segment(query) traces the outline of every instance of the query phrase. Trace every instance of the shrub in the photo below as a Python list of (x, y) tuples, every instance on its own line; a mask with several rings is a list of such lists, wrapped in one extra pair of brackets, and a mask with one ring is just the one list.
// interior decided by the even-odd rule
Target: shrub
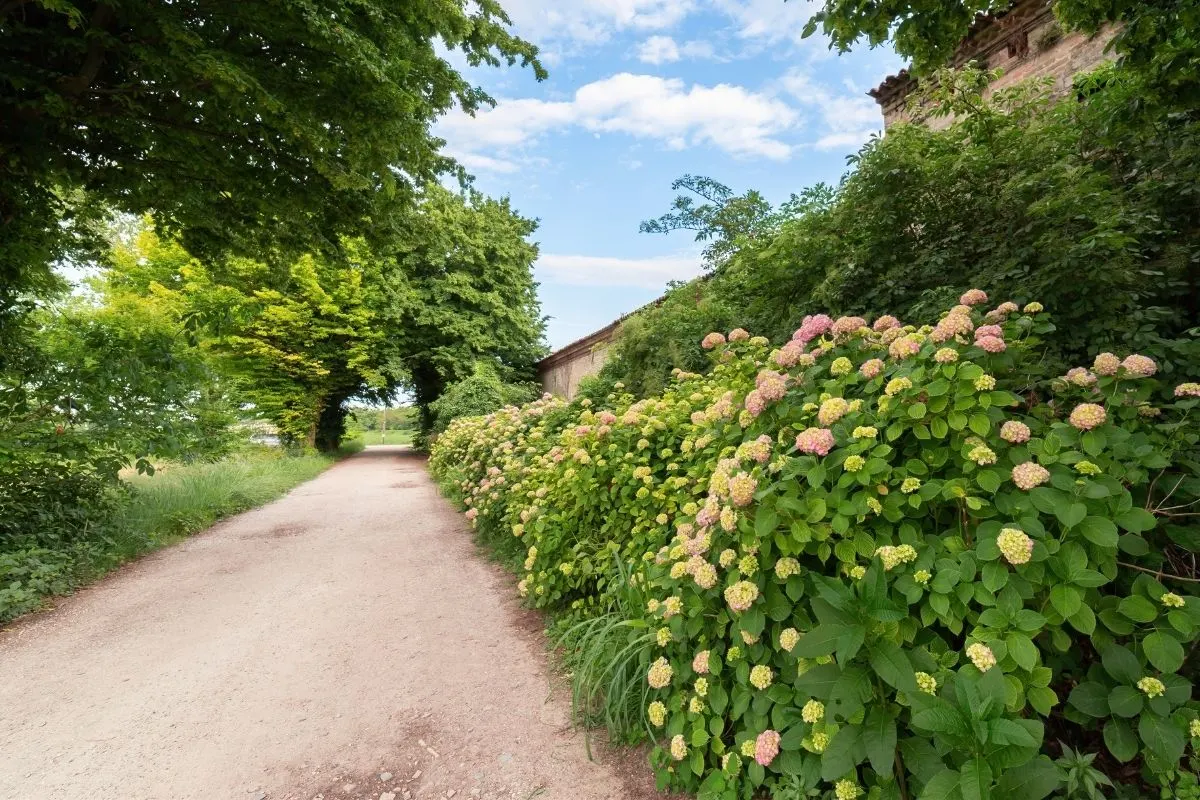
[[(972, 290), (935, 325), (902, 327), (892, 319), (808, 317), (789, 343), (777, 350), (741, 330), (704, 338), (716, 365), (706, 377), (680, 372), (662, 395), (641, 401), (613, 392), (603, 408), (551, 399), (454, 422), (435, 445), (430, 463), (435, 475), (465, 505), (473, 526), (524, 572), (518, 588), (532, 603), (577, 621), (624, 613), (654, 637), (637, 650), (648, 690), (645, 720), (661, 785), (699, 791), (701, 797), (746, 798), (767, 787), (779, 796), (1001, 798), (1039, 799), (1103, 769), (1126, 797), (1143, 796), (1155, 785), (1168, 798), (1194, 791), (1199, 710), (1187, 676), (1200, 622), (1200, 599), (1190, 593), (1199, 491), (1195, 384), (1161, 387), (1152, 359), (1107, 354), (1052, 381), (1035, 380), (1053, 322), (1037, 303), (980, 311), (984, 293)], [(624, 675), (636, 633), (608, 648)], [(618, 705), (637, 694), (622, 686)]]

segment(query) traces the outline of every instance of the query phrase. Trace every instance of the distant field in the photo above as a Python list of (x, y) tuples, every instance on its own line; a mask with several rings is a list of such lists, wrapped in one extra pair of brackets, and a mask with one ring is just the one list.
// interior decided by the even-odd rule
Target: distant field
[(389, 430), (383, 435), (378, 431), (367, 431), (361, 434), (361, 439), (367, 446), (384, 444), (391, 445), (407, 445), (412, 443), (414, 431), (407, 429), (401, 430)]

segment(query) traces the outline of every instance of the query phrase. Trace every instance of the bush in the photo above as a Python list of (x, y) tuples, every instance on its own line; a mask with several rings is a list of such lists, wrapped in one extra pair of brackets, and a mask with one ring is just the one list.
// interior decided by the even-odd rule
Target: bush
[(456, 417), (473, 416), (489, 413), (506, 405), (527, 403), (538, 395), (538, 390), (531, 384), (506, 383), (502, 381), (496, 368), (485, 362), (479, 361), (474, 364), (472, 375), (450, 385), (438, 399), (429, 404), (429, 410), (433, 418), (433, 434), (441, 433)]
[[(1187, 676), (1200, 625), (1200, 598), (1194, 596), (1195, 511), (1200, 500), (1196, 418), (1200, 385), (1162, 386), (1151, 358), (1100, 354), (1093, 365), (1045, 382), (1037, 377), (1053, 323), (1038, 304), (981, 311), (986, 295), (972, 290), (934, 326), (902, 327), (892, 319), (808, 317), (791, 342), (777, 350), (741, 331), (705, 337), (715, 365), (708, 376), (680, 372), (662, 395), (640, 401), (614, 392), (603, 409), (550, 398), (453, 423), (434, 447), (429, 466), (448, 492), (462, 501), (477, 532), (524, 572), (517, 588), (532, 604), (564, 615), (571, 632), (593, 618), (600, 633), (564, 637), (576, 662), (610, 659), (613, 669), (584, 669), (583, 704), (617, 719), (633, 697), (649, 699), (641, 725), (656, 741), (652, 756), (661, 784), (716, 798), (748, 798), (767, 788), (777, 797), (1012, 798), (1072, 797), (1110, 779), (1121, 797), (1193, 797), (1200, 712)], [(633, 652), (646, 682), (632, 690), (625, 679)], [(600, 700), (606, 673), (619, 697)], [(615, 632), (614, 612), (628, 618), (628, 633)]]

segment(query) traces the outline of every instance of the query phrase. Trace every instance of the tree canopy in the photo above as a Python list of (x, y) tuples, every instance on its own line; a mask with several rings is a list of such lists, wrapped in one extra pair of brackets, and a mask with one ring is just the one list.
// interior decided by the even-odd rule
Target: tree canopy
[(395, 209), (433, 178), (454, 168), (429, 125), (454, 105), (471, 112), (491, 100), (438, 54), (441, 47), (460, 51), (470, 65), (522, 63), (544, 77), (533, 46), (509, 33), (509, 20), (495, 0), (332, 0), (318, 4), (297, 1), (197, 0), (163, 3), (123, 0), (0, 0), (0, 225), (0, 304), (11, 303), (21, 288), (47, 280), (48, 265), (88, 238), (88, 220), (109, 207), (136, 214), (152, 210), (163, 231), (181, 234), (188, 249), (202, 256), (225, 250), (258, 257), (328, 251), (347, 235), (379, 240), (394, 232)]

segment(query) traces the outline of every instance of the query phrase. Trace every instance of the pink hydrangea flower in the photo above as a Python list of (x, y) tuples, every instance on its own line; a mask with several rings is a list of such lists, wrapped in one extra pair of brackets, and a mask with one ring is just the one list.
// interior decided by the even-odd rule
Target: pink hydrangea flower
[(1007, 315), (1018, 311), (1018, 307), (1016, 303), (1009, 301), (1000, 304), (995, 310), (996, 313), (1007, 316)]
[(952, 312), (941, 319), (929, 337), (936, 343), (943, 343), (960, 335), (965, 335), (973, 331), (974, 325), (968, 313)]
[(781, 736), (777, 731), (771, 730), (766, 730), (757, 737), (755, 744), (755, 759), (757, 763), (765, 767), (769, 765), (779, 753), (780, 747)]
[(1098, 377), (1084, 367), (1076, 367), (1069, 370), (1064, 377), (1071, 384), (1084, 388), (1089, 387), (1096, 384)]
[(773, 353), (772, 359), (776, 364), (785, 369), (795, 365), (799, 361), (800, 357), (803, 353), (803, 345), (793, 341), (788, 343), (778, 350)]
[(1018, 421), (1005, 421), (1001, 427), (1000, 434), (1002, 439), (1008, 442), (1017, 444), (1027, 442), (1031, 436), (1031, 429), (1025, 424)]
[(749, 332), (741, 328), (736, 328), (729, 333), (728, 341), (733, 342), (747, 340), (750, 338)]
[(960, 297), (960, 304), (970, 306), (979, 305), (988, 301), (988, 297), (986, 293), (979, 289), (970, 289)]
[(691, 423), (698, 426), (704, 424), (706, 420), (705, 415), (703, 411), (693, 411), (690, 416)]
[(836, 443), (832, 431), (824, 428), (809, 427), (798, 435), (796, 441), (796, 448), (804, 453), (823, 456), (827, 455)]
[(766, 402), (774, 402), (780, 400), (786, 394), (787, 388), (784, 376), (778, 372), (771, 370), (762, 370), (756, 377), (756, 386), (759, 393)]
[(836, 337), (847, 336), (866, 326), (866, 319), (856, 316), (844, 316), (839, 318), (832, 324), (831, 329), (832, 334)]
[(873, 330), (877, 332), (882, 332), (900, 326), (900, 322), (896, 317), (889, 315), (885, 315), (878, 318), (873, 325)]
[(1003, 329), (998, 325), (993, 324), (981, 326), (975, 330), (975, 337), (977, 340), (986, 336), (1003, 337)]
[(1019, 488), (1027, 491), (1041, 485), (1049, 480), (1050, 474), (1045, 468), (1033, 462), (1025, 462), (1014, 467), (1012, 471), (1012, 479)]
[(1133, 354), (1126, 357), (1122, 363), (1122, 365), (1128, 374), (1134, 377), (1149, 377), (1154, 375), (1157, 370), (1157, 365), (1155, 361), (1148, 357), (1136, 354)]
[(1093, 370), (1095, 374), (1103, 376), (1111, 376), (1116, 374), (1121, 365), (1120, 359), (1114, 354), (1107, 352), (1103, 352), (1096, 356), (1093, 366)]
[(906, 336), (897, 339), (889, 345), (889, 354), (892, 358), (900, 360), (914, 356), (920, 351), (920, 342), (910, 336)]
[(709, 650), (703, 650), (695, 655), (692, 666), (695, 672), (702, 675), (709, 673)]
[(1174, 392), (1174, 397), (1200, 397), (1200, 383), (1188, 382), (1176, 386)]
[(598, 413), (598, 419), (601, 424), (608, 425), (612, 425), (616, 423), (617, 419), (615, 415), (611, 411), (605, 410)]
[(977, 346), (990, 353), (999, 353), (1006, 351), (1006, 344), (1003, 339), (995, 336), (984, 336), (976, 341)]
[(1072, 426), (1082, 431), (1088, 431), (1103, 424), (1106, 420), (1106, 411), (1102, 406), (1090, 403), (1084, 403), (1077, 406), (1070, 414), (1069, 421)]
[(704, 337), (701, 344), (704, 349), (709, 350), (713, 349), (718, 346), (725, 343), (726, 340), (724, 335), (718, 332), (711, 332)]
[(806, 316), (802, 322), (801, 327), (793, 334), (793, 340), (805, 344), (829, 331), (833, 323), (832, 318), (824, 314)]
[(860, 367), (859, 371), (862, 376), (868, 379), (871, 379), (877, 376), (882, 372), (885, 365), (882, 359), (874, 358), (863, 363)]
[(767, 404), (765, 398), (760, 390), (756, 389), (748, 393), (744, 402), (746, 410), (750, 413), (752, 417), (757, 417), (764, 411)]

